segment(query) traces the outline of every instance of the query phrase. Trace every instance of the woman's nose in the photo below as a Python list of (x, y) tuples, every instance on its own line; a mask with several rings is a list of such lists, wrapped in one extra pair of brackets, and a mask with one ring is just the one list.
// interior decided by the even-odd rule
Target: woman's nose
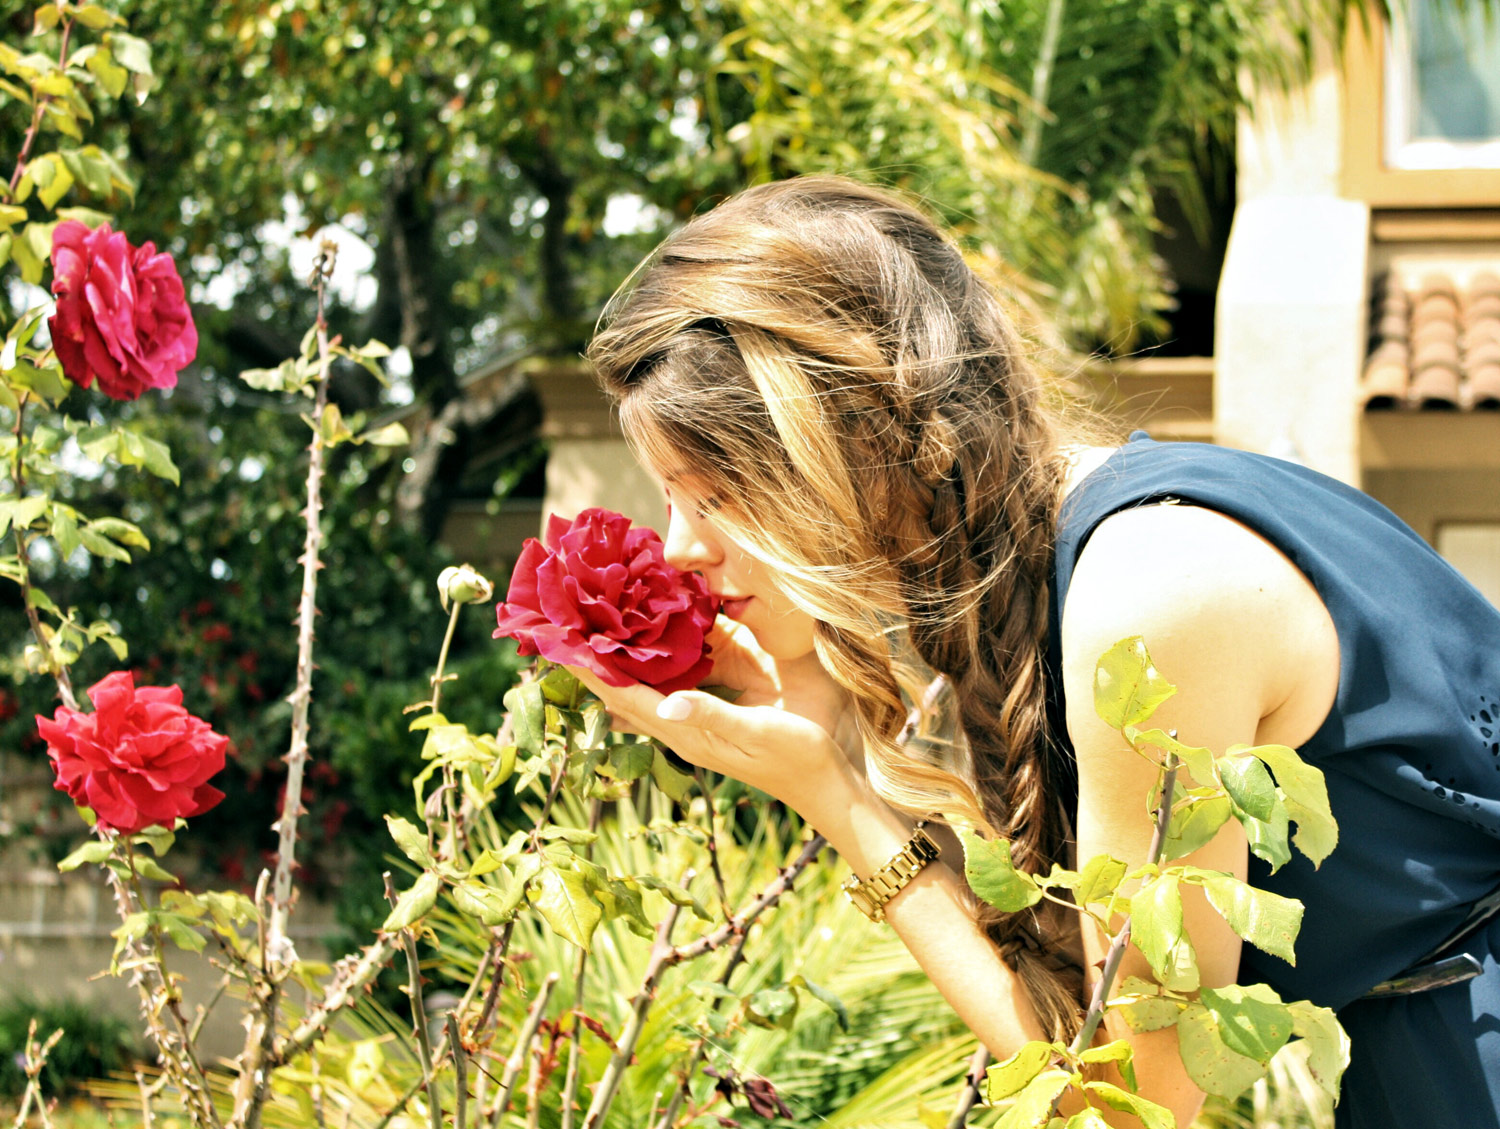
[(664, 555), (667, 562), (682, 571), (695, 571), (715, 562), (715, 545), (710, 532), (705, 529), (702, 522), (693, 520), (684, 510), (675, 505), (669, 505), (669, 522), (664, 544)]

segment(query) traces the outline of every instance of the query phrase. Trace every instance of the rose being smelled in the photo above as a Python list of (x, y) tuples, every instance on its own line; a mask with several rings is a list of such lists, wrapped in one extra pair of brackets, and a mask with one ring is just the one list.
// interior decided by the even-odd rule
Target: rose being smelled
[(681, 572), (666, 562), (661, 538), (651, 528), (632, 528), (628, 518), (602, 508), (585, 509), (572, 522), (550, 515), (543, 542), (528, 538), (515, 567), (506, 599), (497, 606), (497, 636), (517, 638), (521, 655), (539, 654), (553, 662), (589, 669), (612, 687), (642, 682), (666, 693), (695, 687), (713, 666), (706, 641), (719, 605), (700, 576)]
[(158, 253), (151, 241), (134, 248), (124, 235), (105, 224), (92, 229), (74, 220), (64, 220), (54, 227), (51, 257), (56, 311), (48, 322), (54, 349), (68, 379), (87, 389), (97, 379), (101, 392), (115, 400), (136, 400), (145, 390), (173, 388), (179, 372), (197, 356), (198, 336), (179, 273), (170, 254)]
[(52, 719), (39, 716), (35, 719), (56, 776), (55, 787), (95, 812), (99, 826), (130, 835), (151, 826), (173, 827), (177, 818), (199, 816), (224, 798), (224, 793), (206, 782), (224, 767), (228, 739), (182, 707), (180, 687), (136, 687), (131, 672), (114, 672), (95, 684), (88, 692), (95, 708), (93, 714), (62, 706)]

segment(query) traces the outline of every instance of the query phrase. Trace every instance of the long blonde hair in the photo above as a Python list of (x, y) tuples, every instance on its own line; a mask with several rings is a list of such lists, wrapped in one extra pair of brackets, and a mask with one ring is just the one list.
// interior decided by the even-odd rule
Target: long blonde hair
[[(1055, 517), (1064, 475), (1056, 425), (1008, 317), (953, 244), (917, 208), (886, 192), (841, 178), (809, 177), (749, 188), (673, 234), (613, 300), (588, 353), (604, 388), (617, 401), (627, 434), (649, 465), (684, 468), (722, 503), (714, 519), (743, 549), (774, 565), (788, 594), (818, 621), (816, 647), (823, 664), (856, 705), (871, 775), (886, 800), (913, 813), (939, 812), (1009, 838), (1018, 865), (1041, 872), (1066, 857), (1071, 797), (1050, 751), (1044, 666)], [(1050, 928), (1031, 913), (1008, 915), (976, 907), (1003, 957), (1020, 975), (1044, 1024), (1062, 1038), (1075, 1027), (1080, 1007), (1079, 978), (1047, 945)], [(914, 751), (895, 742), (910, 705), (932, 670), (949, 677), (965, 742)]]

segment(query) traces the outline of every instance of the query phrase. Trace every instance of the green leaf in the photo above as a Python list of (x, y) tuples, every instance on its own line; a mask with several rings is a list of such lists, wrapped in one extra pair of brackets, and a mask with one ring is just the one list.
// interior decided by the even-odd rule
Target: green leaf
[(1283, 801), (1275, 806), (1270, 820), (1259, 820), (1236, 808), (1234, 814), (1244, 828), (1251, 852), (1268, 863), (1273, 873), (1290, 860), (1291, 850), (1288, 841), (1289, 826), (1287, 805)]
[(117, 63), (133, 73), (147, 76), (152, 75), (151, 48), (148, 42), (121, 31), (113, 31), (105, 34), (104, 39)]
[(393, 422), (364, 432), (358, 436), (358, 442), (381, 447), (403, 447), (409, 445), (411, 441), (406, 428), (400, 422)]
[(175, 884), (178, 880), (176, 876), (164, 868), (150, 856), (138, 853), (134, 858), (134, 870), (141, 877), (149, 880)]
[(1109, 1002), (1109, 1007), (1119, 1012), (1133, 1031), (1140, 1032), (1154, 1031), (1176, 1024), (1181, 1014), (1183, 1002), (1161, 995), (1160, 986), (1137, 977), (1128, 976), (1120, 987), (1120, 994)]
[(1084, 1082), (1085, 1089), (1098, 1097), (1115, 1110), (1132, 1114), (1139, 1119), (1144, 1129), (1175, 1129), (1175, 1119), (1167, 1109), (1140, 1096), (1103, 1081)]
[[(1062, 1125), (1062, 1129), (1112, 1129), (1095, 1107), (1090, 1106), (1083, 1109), (1069, 1118)], [(945, 1129), (948, 1119), (944, 1117), (937, 1124), (940, 1129)]]
[(1178, 991), (1194, 991), (1199, 984), (1199, 975), (1191, 943), (1184, 930), (1179, 878), (1175, 872), (1161, 875), (1145, 885), (1131, 900), (1131, 938), (1150, 964), (1157, 977), (1165, 987)]
[(1231, 804), (1227, 797), (1218, 795), (1201, 799), (1193, 799), (1178, 806), (1173, 812), (1164, 846), (1164, 860), (1181, 858), (1208, 843), (1232, 815)]
[(642, 887), (653, 890), (663, 895), (670, 903), (690, 909), (700, 920), (709, 921), (713, 918), (700, 901), (684, 887), (652, 875), (640, 875), (634, 879)]
[(94, 840), (82, 844), (56, 864), (60, 872), (69, 872), (86, 863), (96, 864), (101, 863), (111, 856), (114, 849), (113, 842)]
[(1324, 774), (1320, 769), (1307, 763), (1291, 748), (1281, 745), (1264, 745), (1241, 749), (1237, 746), (1228, 751), (1256, 757), (1270, 768), (1285, 798), (1287, 815), (1299, 825), (1293, 840), (1299, 849), (1317, 866), (1332, 852), (1338, 841), (1337, 824), (1331, 811)]
[(435, 861), (428, 846), (426, 835), (412, 823), (402, 818), (387, 814), (385, 819), (393, 839), (397, 846), (409, 860), (424, 868), (435, 866)]
[(656, 747), (650, 741), (633, 741), (610, 747), (607, 768), (604, 764), (599, 767), (599, 772), (619, 781), (633, 781), (650, 773), (656, 754)]
[(1184, 1011), (1177, 1025), (1179, 1053), (1190, 1078), (1204, 1092), (1230, 1099), (1237, 1097), (1264, 1075), (1266, 1068), (1258, 1062), (1227, 1047), (1222, 1039), (1218, 1024), (1212, 1013), (1202, 1003), (1192, 1003)]
[(504, 696), (503, 704), (510, 713), (515, 741), (518, 749), (534, 756), (542, 754), (544, 745), (544, 708), (543, 691), (539, 682), (534, 680), (513, 686)]
[(1203, 886), (1210, 902), (1238, 936), (1264, 951), (1295, 965), (1294, 944), (1301, 925), (1303, 906), (1299, 901), (1257, 889), (1223, 872), (1202, 871), (1194, 873)]
[[(38, 179), (37, 196), (48, 210), (55, 208), (58, 202), (74, 184), (75, 178), (65, 163), (55, 154), (47, 154), (43, 159), (49, 160), (53, 173), (45, 187)], [(34, 167), (39, 162), (32, 162)]]
[(799, 974), (791, 978), (789, 984), (803, 989), (832, 1011), (841, 1030), (848, 1033), (850, 1026), (849, 1015), (845, 1005), (835, 994)]
[(135, 525), (120, 518), (104, 516), (93, 520), (88, 523), (91, 529), (106, 536), (119, 543), (149, 550), (150, 542), (144, 533)]
[(1149, 718), (1159, 705), (1176, 693), (1176, 687), (1164, 679), (1152, 664), (1142, 636), (1133, 636), (1118, 642), (1100, 658), (1096, 666), (1094, 684), (1094, 702), (1096, 713), (1110, 728), (1119, 729), (1139, 725)]
[(1056, 1054), (1056, 1049), (1048, 1042), (1032, 1041), (1025, 1044), (1013, 1055), (1002, 1062), (989, 1066), (986, 1072), (987, 1094), (989, 1101), (996, 1102), (1010, 1097), (1023, 1089), (1048, 1066)]
[(1317, 1006), (1307, 1001), (1297, 1001), (1287, 1005), (1291, 1017), (1293, 1033), (1306, 1041), (1309, 1049), (1308, 1068), (1321, 1088), (1337, 1101), (1341, 1080), (1350, 1058), (1350, 1041), (1332, 1009)]
[(553, 825), (544, 828), (541, 832), (541, 838), (546, 841), (560, 840), (575, 845), (587, 845), (598, 841), (598, 833), (585, 829)]
[(640, 890), (634, 880), (624, 880), (610, 877), (601, 885), (597, 887), (597, 896), (607, 918), (622, 920), (635, 934), (649, 941), (655, 937), (654, 927), (646, 915)]
[(1091, 1047), (1083, 1051), (1079, 1057), (1081, 1062), (1090, 1064), (1113, 1063), (1132, 1092), (1139, 1089), (1133, 1063), (1133, 1046), (1126, 1040), (1116, 1040), (1103, 1045)]
[(530, 892), (533, 903), (555, 933), (585, 950), (589, 948), (592, 934), (602, 917), (601, 909), (588, 894), (583, 876), (576, 871), (547, 865), (540, 872)]
[(680, 771), (667, 760), (662, 750), (658, 748), (654, 752), (651, 770), (651, 776), (657, 787), (673, 800), (679, 803), (685, 802), (694, 787), (694, 778)]
[(397, 902), (380, 928), (385, 932), (390, 932), (411, 926), (431, 910), (442, 887), (442, 877), (433, 871), (427, 871), (420, 875), (413, 886), (401, 894)]
[(1002, 838), (986, 841), (973, 832), (965, 829), (961, 834), (965, 857), (964, 875), (975, 895), (1004, 912), (1016, 912), (1040, 901), (1043, 894), (1032, 876), (1015, 868), (1011, 858), (1009, 841)]
[(61, 504), (55, 504), (52, 509), (51, 522), (51, 532), (60, 556), (64, 559), (71, 557), (81, 544), (76, 512), (72, 507)]
[(1203, 988), (1200, 993), (1201, 1001), (1215, 1019), (1221, 1040), (1231, 1050), (1266, 1065), (1293, 1034), (1291, 1013), (1270, 988), (1262, 984), (1248, 986), (1230, 985), (1220, 989)]
[(175, 835), (173, 831), (160, 826), (154, 826), (145, 829), (132, 837), (134, 843), (149, 846), (157, 858), (163, 857), (175, 843)]
[(1195, 747), (1184, 744), (1163, 730), (1158, 728), (1127, 735), (1137, 748), (1143, 745), (1154, 747), (1173, 754), (1182, 762), (1197, 783), (1204, 786), (1214, 786), (1217, 782), (1213, 771), (1214, 759), (1212, 751), (1205, 747)]
[(1018, 1094), (1013, 1104), (996, 1124), (997, 1129), (1041, 1129), (1051, 1118), (1052, 1106), (1073, 1081), (1074, 1075), (1066, 1070), (1050, 1069), (1035, 1076)]
[(98, 5), (89, 4), (79, 6), (73, 11), (74, 18), (80, 23), (92, 30), (102, 30), (115, 26), (122, 26), (125, 22), (123, 18), (113, 14)]
[(205, 948), (206, 938), (186, 920), (179, 915), (170, 913), (159, 913), (157, 917), (157, 923), (176, 946), (184, 950), (194, 952), (200, 952)]
[(794, 992), (784, 987), (774, 987), (754, 992), (745, 1001), (749, 1017), (763, 1025), (788, 1029), (798, 1007), (798, 999)]
[(1107, 855), (1097, 855), (1088, 860), (1080, 872), (1074, 888), (1074, 900), (1081, 906), (1096, 902), (1105, 902), (1113, 895), (1127, 872), (1126, 863)]
[(477, 919), (482, 925), (493, 926), (504, 924), (512, 919), (525, 893), (525, 885), (517, 880), (502, 890), (477, 880), (465, 880), (454, 885), (450, 891), (451, 899), (460, 912)]
[(1275, 785), (1264, 764), (1253, 756), (1226, 755), (1217, 762), (1221, 781), (1231, 798), (1238, 807), (1253, 817), (1262, 821), (1271, 819), (1277, 802)]
[(132, 558), (128, 551), (94, 529), (91, 524), (78, 529), (78, 537), (83, 547), (93, 556), (130, 563)]

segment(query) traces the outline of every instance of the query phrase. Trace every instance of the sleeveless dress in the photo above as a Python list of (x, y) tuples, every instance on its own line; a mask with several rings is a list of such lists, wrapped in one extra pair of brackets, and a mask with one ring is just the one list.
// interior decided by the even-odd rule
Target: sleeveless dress
[(1420, 961), (1456, 930), (1474, 903), (1500, 886), (1500, 613), (1393, 513), (1357, 490), (1288, 461), (1199, 444), (1155, 442), (1138, 433), (1068, 495), (1059, 517), (1049, 663), (1052, 717), (1061, 718), (1060, 621), (1074, 567), (1091, 533), (1109, 516), (1129, 507), (1172, 501), (1204, 507), (1236, 519), (1278, 548), (1315, 585), (1338, 631), (1341, 670), (1335, 706), (1300, 754), (1324, 772), (1340, 843), (1316, 871), (1299, 852), (1273, 876), (1259, 858), (1250, 857), (1250, 884), (1304, 902), (1296, 967), (1245, 944), (1239, 981), (1269, 983), (1285, 1000), (1306, 999), (1337, 1010), (1353, 1044), (1335, 1124), (1348, 1129), (1500, 1129), (1500, 916), (1493, 917), (1452, 951), (1475, 955), (1485, 972), (1472, 980), (1411, 995), (1361, 1000), (1370, 988)]

